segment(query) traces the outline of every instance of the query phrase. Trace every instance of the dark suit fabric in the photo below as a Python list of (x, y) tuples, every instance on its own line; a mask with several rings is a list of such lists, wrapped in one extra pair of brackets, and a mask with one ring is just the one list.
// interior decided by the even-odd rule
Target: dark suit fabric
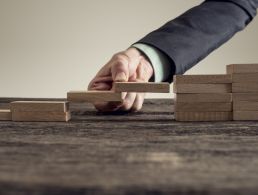
[(258, 4), (258, 0), (206, 0), (201, 4), (189, 10), (180, 16), (169, 22), (160, 28), (152, 32), (138, 42), (150, 45), (160, 50), (169, 57), (173, 71), (171, 74), (182, 74), (184, 73), (213, 51), (231, 38), (236, 33), (244, 29), (252, 20), (256, 15)]

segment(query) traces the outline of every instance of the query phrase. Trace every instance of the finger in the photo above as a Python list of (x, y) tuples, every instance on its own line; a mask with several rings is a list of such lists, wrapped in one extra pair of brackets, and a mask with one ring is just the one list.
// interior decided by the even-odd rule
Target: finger
[(112, 82), (113, 80), (111, 76), (105, 76), (103, 77), (95, 77), (97, 78), (93, 79), (94, 83), (105, 82)]
[(110, 90), (112, 86), (110, 84), (106, 83), (99, 83), (95, 85), (90, 89), (90, 91), (94, 90), (93, 91), (95, 90), (102, 91), (109, 91)]
[[(150, 66), (151, 66), (147, 61), (141, 60), (141, 61), (138, 67), (136, 73), (137, 71), (137, 79), (135, 79), (135, 82), (148, 82), (152, 75), (152, 70)], [(141, 110), (144, 102), (145, 94), (146, 93), (137, 93), (136, 97), (131, 109), (132, 112), (137, 112)]]
[(122, 53), (118, 54), (113, 57), (113, 64), (111, 68), (111, 70), (113, 81), (120, 82), (124, 82), (128, 81), (129, 75), (129, 58), (125, 55)]
[(106, 76), (108, 77), (96, 77), (92, 80), (88, 86), (88, 90), (92, 89), (94, 87), (98, 86), (100, 82), (101, 83), (106, 83), (110, 85), (111, 87), (112, 83), (112, 77), (110, 76)]
[(143, 93), (137, 93), (136, 98), (132, 106), (131, 111), (133, 112), (137, 112), (141, 110), (144, 102), (145, 94)]
[(123, 103), (119, 109), (119, 110), (123, 111), (127, 111), (131, 110), (133, 104), (134, 104), (136, 97), (136, 93), (127, 93), (127, 94), (123, 102)]

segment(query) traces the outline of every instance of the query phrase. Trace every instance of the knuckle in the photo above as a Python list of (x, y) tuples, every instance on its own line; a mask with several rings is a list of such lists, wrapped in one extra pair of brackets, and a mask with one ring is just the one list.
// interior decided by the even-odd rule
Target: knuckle
[(124, 64), (124, 63), (128, 62), (128, 57), (123, 53), (119, 53), (113, 56), (113, 60), (118, 63)]

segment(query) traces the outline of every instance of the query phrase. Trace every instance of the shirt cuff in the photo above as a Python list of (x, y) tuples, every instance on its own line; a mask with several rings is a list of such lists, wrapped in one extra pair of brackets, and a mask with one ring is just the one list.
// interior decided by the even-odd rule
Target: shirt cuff
[(154, 71), (154, 76), (151, 80), (151, 81), (158, 82), (162, 82), (170, 80), (173, 75), (172, 70), (172, 66), (171, 66), (169, 58), (159, 50), (149, 45), (140, 43), (138, 43), (131, 46), (139, 50), (148, 58), (150, 62), (153, 67)]

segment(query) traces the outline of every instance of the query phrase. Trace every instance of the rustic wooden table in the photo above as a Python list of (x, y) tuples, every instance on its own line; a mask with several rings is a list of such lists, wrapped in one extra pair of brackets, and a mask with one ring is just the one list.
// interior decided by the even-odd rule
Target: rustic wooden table
[[(137, 114), (107, 115), (96, 113), (92, 106), (85, 104), (72, 104), (73, 120), (68, 123), (36, 123), (0, 122), (0, 194), (16, 195), (26, 194), (129, 194), (217, 194), (224, 192), (228, 194), (258, 194), (258, 123), (254, 122), (181, 123), (173, 121), (173, 104), (171, 100), (148, 100), (145, 105), (142, 112)], [(2, 99), (0, 101), (0, 107), (8, 107), (8, 103), (13, 99)]]

